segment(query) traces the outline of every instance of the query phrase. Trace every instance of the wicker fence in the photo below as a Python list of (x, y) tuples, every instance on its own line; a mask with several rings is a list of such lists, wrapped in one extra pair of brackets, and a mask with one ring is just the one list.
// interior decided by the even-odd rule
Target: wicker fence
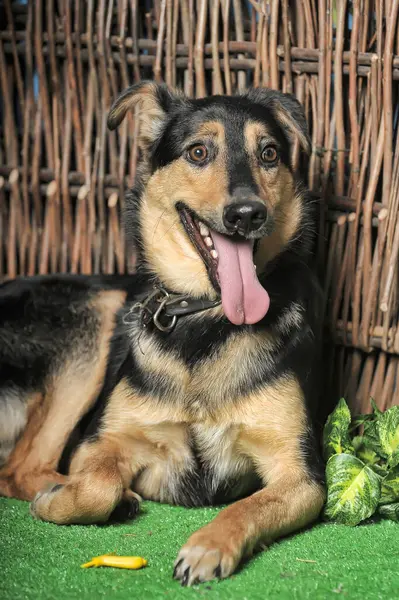
[(331, 395), (345, 394), (356, 410), (367, 410), (370, 394), (382, 408), (399, 402), (398, 252), (399, 248), (399, 151), (398, 118), (399, 41), (398, 0), (153, 0), (29, 0), (25, 2), (4, 1), (0, 3), (0, 87), (0, 278), (25, 274), (60, 272), (121, 272), (135, 267), (125, 250), (120, 214), (126, 188), (134, 181), (137, 158), (137, 119), (127, 120), (117, 133), (106, 132), (106, 117), (111, 101), (123, 88), (143, 77), (182, 87), (190, 96), (233, 92), (260, 85), (295, 93), (306, 109), (313, 145), (308, 177), (310, 188), (320, 199), (319, 259), (324, 278), (326, 324), (331, 340), (325, 380)]

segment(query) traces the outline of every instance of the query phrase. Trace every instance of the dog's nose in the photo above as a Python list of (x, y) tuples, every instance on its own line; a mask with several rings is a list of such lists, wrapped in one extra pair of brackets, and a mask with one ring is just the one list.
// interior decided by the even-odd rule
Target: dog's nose
[(244, 202), (237, 202), (227, 205), (224, 210), (223, 217), (224, 225), (229, 232), (237, 232), (241, 234), (246, 234), (260, 229), (267, 219), (267, 212), (266, 208), (261, 202), (255, 201), (248, 201)]

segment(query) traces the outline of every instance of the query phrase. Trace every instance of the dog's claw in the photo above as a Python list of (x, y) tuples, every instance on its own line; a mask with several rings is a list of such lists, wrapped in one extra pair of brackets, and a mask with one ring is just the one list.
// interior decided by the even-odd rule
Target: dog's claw
[(57, 483), (59, 484), (56, 484), (51, 488), (47, 491), (50, 493), (53, 493), (57, 491), (63, 487), (64, 487), (63, 484)]
[(44, 489), (40, 490), (35, 496), (29, 507), (30, 514), (36, 519), (38, 517), (35, 510), (36, 504), (41, 497), (45, 494), (51, 494), (55, 493), (65, 486), (64, 484), (58, 483), (52, 483), (47, 485)]
[(177, 579), (177, 571), (179, 567), (183, 561), (183, 559), (181, 559), (175, 564), (173, 572), (173, 579)]
[(189, 568), (188, 566), (184, 572), (181, 582), (182, 587), (183, 586), (187, 586), (190, 574), (190, 566)]
[(182, 549), (175, 563), (174, 577), (180, 581), (182, 586), (190, 586), (213, 580), (218, 581), (227, 577), (233, 573), (241, 558), (241, 553), (234, 554), (228, 547), (222, 548), (217, 547), (217, 542), (211, 543), (204, 540), (202, 544), (190, 544), (190, 540)]
[(220, 579), (221, 577), (221, 566), (220, 564), (215, 568), (214, 573), (215, 578)]

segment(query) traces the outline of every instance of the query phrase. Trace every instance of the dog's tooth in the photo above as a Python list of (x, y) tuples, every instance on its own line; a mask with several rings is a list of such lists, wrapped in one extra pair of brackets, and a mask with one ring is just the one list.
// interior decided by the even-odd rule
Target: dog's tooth
[(204, 240), (205, 243), (209, 248), (213, 246), (213, 243), (211, 237), (207, 236), (209, 237), (205, 237)]
[(201, 236), (205, 238), (207, 236), (209, 236), (209, 230), (206, 226), (206, 225), (201, 222), (199, 224), (199, 228)]
[(214, 250), (214, 249), (210, 251), (210, 254), (212, 258), (216, 259), (218, 258), (218, 254), (216, 250)]

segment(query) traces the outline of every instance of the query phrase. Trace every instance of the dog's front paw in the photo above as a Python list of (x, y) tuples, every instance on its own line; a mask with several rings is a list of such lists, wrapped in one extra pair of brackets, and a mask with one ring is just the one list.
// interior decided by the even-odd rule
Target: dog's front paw
[(51, 485), (37, 494), (30, 506), (30, 512), (35, 518), (59, 524), (78, 524), (101, 523), (106, 522), (113, 514), (113, 520), (125, 520), (134, 518), (139, 510), (140, 497), (129, 490), (124, 491), (118, 487), (112, 486), (95, 489), (92, 478), (86, 477), (67, 482), (69, 483)]
[(51, 494), (62, 488), (62, 484), (54, 482), (50, 483), (37, 493), (34, 498), (30, 505), (30, 511), (33, 516), (37, 516), (35, 512), (37, 505), (42, 497), (48, 498), (47, 494)]
[(175, 562), (175, 566), (173, 575), (175, 579), (180, 580), (183, 586), (190, 586), (194, 584), (228, 577), (234, 572), (242, 556), (242, 550), (240, 545), (235, 545), (232, 539), (228, 540), (219, 529), (219, 531), (211, 525), (208, 525), (191, 536), (188, 541), (182, 548)]
[(30, 505), (30, 514), (35, 518), (50, 521), (50, 508), (53, 497), (57, 492), (59, 490), (63, 488), (63, 485), (58, 483), (54, 483), (52, 484), (48, 484), (44, 489), (37, 493)]

